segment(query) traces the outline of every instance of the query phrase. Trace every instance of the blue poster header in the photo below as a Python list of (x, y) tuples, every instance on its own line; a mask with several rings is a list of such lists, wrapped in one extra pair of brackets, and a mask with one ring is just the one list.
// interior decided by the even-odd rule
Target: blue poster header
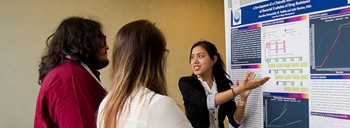
[(342, 7), (349, 5), (347, 0), (268, 0), (270, 1), (265, 1), (260, 3), (254, 4), (247, 6), (243, 7), (240, 9), (241, 15), (241, 20), (240, 24), (233, 24), (234, 12), (233, 13), (231, 9), (231, 27), (241, 25), (259, 22), (275, 19), (291, 16), (314, 12), (317, 11), (325, 10), (333, 8)]

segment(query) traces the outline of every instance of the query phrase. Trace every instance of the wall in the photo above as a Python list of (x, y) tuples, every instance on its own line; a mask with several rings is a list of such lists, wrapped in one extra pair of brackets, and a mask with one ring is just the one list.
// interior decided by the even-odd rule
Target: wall
[[(179, 105), (182, 106), (182, 98), (177, 85), (179, 77), (191, 74), (191, 70), (188, 60), (190, 48), (195, 41), (205, 39), (215, 43), (225, 60), (224, 23), (223, 0), (193, 0), (189, 1), (185, 0), (101, 0), (97, 1), (89, 0), (77, 0), (73, 1), (63, 0), (0, 0), (0, 81), (0, 128), (20, 128), (33, 127), (33, 123), (37, 93), (40, 87), (37, 83), (38, 73), (38, 63), (45, 47), (46, 38), (50, 35), (62, 20), (71, 16), (81, 16), (90, 17), (101, 22), (104, 26), (104, 30), (107, 37), (108, 44), (111, 48), (117, 30), (123, 25), (129, 22), (139, 19), (148, 19), (154, 22), (164, 33), (168, 42), (168, 46), (170, 53), (168, 60), (167, 76), (169, 85), (168, 88), (170, 96), (174, 98)], [(106, 68), (101, 70), (102, 76), (102, 82), (107, 87), (110, 82), (110, 65)], [(112, 49), (109, 49), (109, 57), (111, 53)]]

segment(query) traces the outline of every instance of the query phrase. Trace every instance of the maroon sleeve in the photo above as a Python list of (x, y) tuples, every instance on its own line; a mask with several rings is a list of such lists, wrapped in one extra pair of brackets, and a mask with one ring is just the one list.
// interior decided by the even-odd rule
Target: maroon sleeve
[[(105, 94), (104, 90), (89, 74), (83, 73), (79, 75), (73, 75), (52, 80), (47, 89), (42, 93), (44, 93), (41, 99), (46, 99), (42, 101), (42, 106), (46, 107), (50, 117), (54, 124), (55, 125), (61, 128), (96, 128), (96, 123), (97, 113), (98, 107), (103, 98)], [(35, 119), (38, 127), (51, 127), (50, 121), (47, 121), (47, 119), (43, 119), (38, 121)]]
[(51, 100), (52, 107), (55, 114), (57, 118), (55, 119), (61, 128), (96, 128), (96, 119), (98, 107), (100, 102), (98, 96), (97, 90), (95, 90), (94, 86), (101, 86), (93, 79), (91, 79), (91, 76), (77, 75), (79, 76), (71, 76), (65, 80), (61, 81), (63, 86), (53, 90), (54, 92)]

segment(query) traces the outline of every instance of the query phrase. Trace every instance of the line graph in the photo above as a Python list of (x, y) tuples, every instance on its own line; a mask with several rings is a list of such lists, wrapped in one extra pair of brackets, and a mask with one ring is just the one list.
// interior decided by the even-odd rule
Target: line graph
[(281, 97), (270, 95), (264, 93), (264, 128), (307, 128), (309, 127), (308, 120), (309, 119), (308, 112), (308, 100), (306, 99), (301, 98), (285, 97)]
[(311, 44), (310, 42), (311, 50), (311, 62), (312, 60), (311, 69), (311, 74), (343, 73), (350, 73), (350, 56), (349, 58), (350, 50), (349, 52), (350, 44), (350, 14), (335, 14), (333, 15), (329, 15), (327, 16), (310, 19), (310, 24)]
[[(341, 29), (349, 29), (350, 28), (349, 24), (350, 26), (350, 23), (347, 23), (343, 24), (339, 25), (339, 26), (337, 30), (337, 34), (336, 38), (333, 43), (328, 52), (326, 56), (323, 60), (321, 65), (317, 66), (314, 67), (318, 68), (322, 68), (327, 59), (332, 51), (334, 47), (338, 41), (339, 37), (341, 33)], [(343, 30), (345, 31), (347, 30)], [(323, 41), (323, 38), (322, 39)]]

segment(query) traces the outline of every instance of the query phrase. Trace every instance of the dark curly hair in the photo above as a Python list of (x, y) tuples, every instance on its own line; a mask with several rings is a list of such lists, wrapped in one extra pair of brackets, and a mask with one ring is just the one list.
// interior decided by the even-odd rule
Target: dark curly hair
[(65, 59), (67, 55), (71, 56), (72, 60), (77, 63), (83, 62), (86, 63), (90, 63), (94, 61), (96, 56), (101, 48), (103, 48), (106, 44), (106, 38), (102, 31), (102, 25), (98, 22), (93, 20), (80, 17), (71, 17), (62, 21), (54, 33), (47, 38), (46, 44), (47, 48), (44, 54), (41, 58), (41, 61), (39, 65), (39, 78), (38, 83), (41, 85), (45, 77), (54, 67), (60, 63)]

